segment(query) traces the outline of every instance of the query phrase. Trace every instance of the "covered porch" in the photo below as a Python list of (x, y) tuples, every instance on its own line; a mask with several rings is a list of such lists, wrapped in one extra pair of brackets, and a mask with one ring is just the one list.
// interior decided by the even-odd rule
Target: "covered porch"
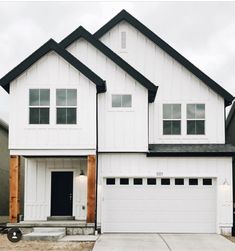
[(17, 223), (21, 214), (19, 206), (20, 174), (20, 156), (11, 156), (10, 163), (10, 223), (15, 226), (19, 224), (23, 227), (54, 226), (75, 227), (79, 226), (90, 227), (94, 226), (96, 214), (96, 155), (87, 155), (89, 156), (65, 157), (60, 156), (52, 157), (43, 156), (37, 157), (27, 157), (25, 163), (25, 182), (24, 187), (25, 191), (24, 212), (23, 219), (21, 216), (21, 222)]

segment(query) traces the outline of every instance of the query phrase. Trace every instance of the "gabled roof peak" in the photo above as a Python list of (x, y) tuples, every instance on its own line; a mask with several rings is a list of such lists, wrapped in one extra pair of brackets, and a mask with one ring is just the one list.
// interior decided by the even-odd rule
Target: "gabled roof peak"
[(196, 76), (217, 94), (224, 98), (226, 106), (230, 105), (234, 98), (231, 94), (222, 87), (208, 76), (199, 69), (183, 56), (163, 40), (143, 24), (133, 16), (124, 9), (115, 16), (97, 31), (93, 35), (98, 39), (110, 30), (120, 22), (124, 20), (134, 27), (153, 42), (157, 45), (164, 51), (177, 61)]
[(69, 63), (75, 68), (83, 74), (95, 84), (96, 84), (98, 93), (107, 91), (106, 90), (106, 85), (104, 80), (102, 79), (76, 58), (71, 54), (67, 51), (54, 40), (50, 39), (45, 43), (22, 62), (18, 65), (12, 70), (3, 77), (0, 80), (0, 84), (8, 93), (9, 91), (9, 86), (11, 81), (12, 81), (20, 75), (32, 65), (49, 52), (54, 51)]
[(150, 103), (154, 102), (156, 95), (158, 87), (158, 86), (155, 85), (149, 80), (139, 72), (135, 69), (119, 56), (115, 53), (109, 48), (96, 38), (82, 26), (79, 26), (78, 28), (71, 33), (59, 43), (64, 48), (66, 48), (75, 41), (82, 37), (83, 38), (85, 39), (115, 63), (121, 68), (125, 71), (142, 85), (146, 88), (148, 89), (148, 99)]

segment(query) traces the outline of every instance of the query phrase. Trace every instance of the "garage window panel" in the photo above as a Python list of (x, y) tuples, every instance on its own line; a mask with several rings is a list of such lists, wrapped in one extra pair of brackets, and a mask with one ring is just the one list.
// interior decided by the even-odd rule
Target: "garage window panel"
[(212, 184), (212, 179), (210, 178), (204, 178), (203, 181), (203, 185), (208, 186), (208, 185), (211, 186)]
[(189, 181), (189, 185), (198, 185), (198, 179), (196, 178), (190, 178)]
[(143, 179), (141, 178), (134, 178), (133, 180), (133, 184), (136, 185), (142, 185), (143, 183)]
[(107, 178), (106, 181), (106, 185), (115, 185), (115, 178)]
[(156, 185), (156, 178), (147, 178), (147, 185)]
[(175, 185), (184, 185), (184, 179), (182, 178), (176, 178), (175, 181)]
[(170, 185), (170, 179), (168, 178), (162, 178), (161, 181), (161, 185)]
[(120, 185), (129, 185), (129, 179), (127, 178), (120, 178)]

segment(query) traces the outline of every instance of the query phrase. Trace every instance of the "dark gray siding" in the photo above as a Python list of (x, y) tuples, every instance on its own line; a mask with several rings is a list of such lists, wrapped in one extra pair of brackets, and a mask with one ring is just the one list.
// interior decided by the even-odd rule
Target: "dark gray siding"
[(227, 125), (226, 130), (226, 143), (229, 143), (235, 145), (235, 116), (232, 116), (229, 124)]

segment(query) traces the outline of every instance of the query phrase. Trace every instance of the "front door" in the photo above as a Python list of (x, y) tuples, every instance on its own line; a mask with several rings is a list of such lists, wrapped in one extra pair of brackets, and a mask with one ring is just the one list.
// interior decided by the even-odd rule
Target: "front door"
[(52, 172), (51, 179), (51, 216), (72, 216), (73, 196), (73, 172), (66, 172), (60, 171), (62, 172)]

